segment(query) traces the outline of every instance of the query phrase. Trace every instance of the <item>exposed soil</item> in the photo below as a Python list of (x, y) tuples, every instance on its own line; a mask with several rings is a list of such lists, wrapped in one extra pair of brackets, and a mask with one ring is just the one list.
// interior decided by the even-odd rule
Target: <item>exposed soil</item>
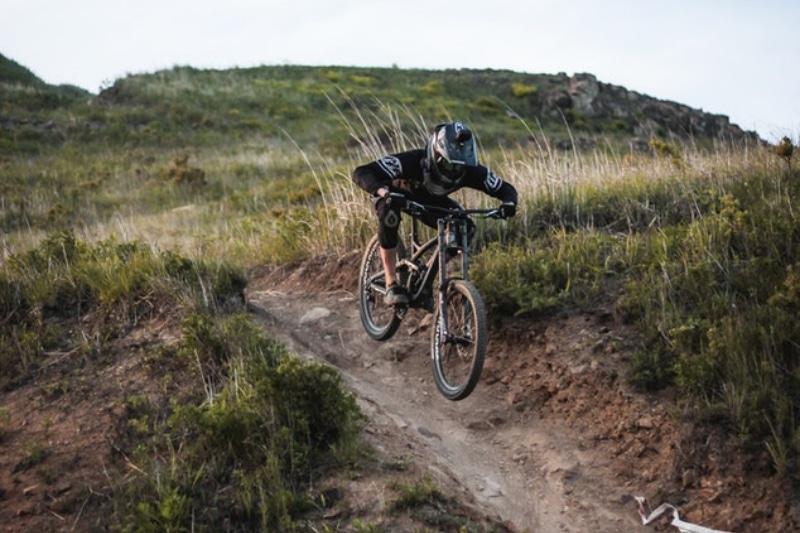
[[(633, 496), (645, 496), (655, 507), (665, 501), (680, 507), (682, 519), (719, 530), (738, 532), (787, 532), (800, 530), (800, 510), (790, 488), (772, 475), (769, 454), (739, 449), (718, 426), (701, 424), (693, 414), (678, 411), (669, 391), (650, 396), (630, 389), (621, 374), (636, 337), (610, 308), (562, 314), (556, 317), (494, 320), (482, 380), (470, 397), (455, 403), (442, 398), (433, 382), (429, 359), (430, 316), (412, 310), (394, 338), (381, 344), (368, 338), (361, 327), (355, 293), (358, 253), (342, 257), (321, 257), (293, 266), (255, 271), (247, 291), (248, 307), (268, 331), (300, 356), (322, 360), (339, 368), (370, 419), (364, 438), (376, 449), (378, 460), (357, 478), (335, 481), (347, 495), (347, 505), (329, 512), (332, 521), (356, 517), (365, 525), (384, 518), (388, 479), (394, 476), (431, 476), (445, 493), (456, 496), (474, 521), (496, 531), (564, 532), (678, 531), (665, 520), (643, 527)], [(124, 409), (120, 400), (133, 394), (145, 395), (158, 402), (183, 384), (159, 382), (148, 376), (144, 354), (157, 344), (175, 341), (174, 326), (166, 316), (162, 322), (143, 324), (114, 343), (99, 360), (81, 361), (75, 353), (54, 353), (34, 381), (0, 394), (7, 419), (0, 422), (0, 531), (93, 531), (112, 488), (113, 473), (135, 468), (117, 446)], [(387, 531), (422, 531), (420, 524), (394, 521)]]

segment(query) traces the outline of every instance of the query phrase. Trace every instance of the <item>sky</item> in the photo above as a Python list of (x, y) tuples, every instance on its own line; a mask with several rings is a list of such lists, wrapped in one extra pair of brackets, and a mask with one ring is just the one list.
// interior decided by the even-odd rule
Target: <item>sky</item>
[(591, 73), (601, 82), (730, 118), (731, 122), (774, 143), (785, 135), (796, 141), (800, 132), (800, 43), (793, 37), (800, 27), (800, 0), (493, 0), (179, 0), (0, 0), (0, 53), (26, 67), (47, 83), (75, 85), (96, 93), (124, 76), (183, 66), (221, 69), (267, 65), (353, 66), (437, 69), (462, 68), (510, 70), (535, 74)]

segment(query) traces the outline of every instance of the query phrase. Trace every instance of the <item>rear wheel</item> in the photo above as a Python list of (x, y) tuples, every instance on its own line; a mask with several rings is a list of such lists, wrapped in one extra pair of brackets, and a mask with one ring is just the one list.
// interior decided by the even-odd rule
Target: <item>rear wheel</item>
[(447, 336), (443, 330), (442, 310), (437, 307), (432, 335), (431, 348), (434, 379), (440, 392), (447, 398), (454, 401), (464, 399), (473, 391), (479, 380), (481, 374), (486, 351), (488, 331), (485, 307), (481, 297), (474, 285), (467, 281), (459, 279), (453, 279), (448, 283), (446, 313), (449, 330)]
[(399, 327), (401, 320), (394, 307), (389, 306), (384, 303), (384, 297), (386, 290), (384, 271), (377, 235), (368, 243), (359, 271), (359, 307), (362, 324), (368, 336), (379, 341), (384, 341), (392, 337)]

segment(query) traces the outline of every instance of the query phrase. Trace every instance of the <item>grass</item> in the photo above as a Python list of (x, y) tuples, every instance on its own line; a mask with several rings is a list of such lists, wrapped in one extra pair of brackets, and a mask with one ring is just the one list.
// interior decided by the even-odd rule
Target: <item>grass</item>
[(306, 511), (310, 504), (303, 491), (321, 471), (352, 460), (347, 443), (355, 441), (363, 420), (351, 394), (345, 391), (339, 375), (328, 366), (302, 362), (256, 328), (248, 315), (233, 315), (220, 321), (203, 313), (186, 317), (182, 344), (177, 350), (178, 357), (196, 368), (204, 384), (205, 397), (175, 402), (162, 414), (140, 400), (130, 403), (130, 423), (139, 430), (139, 441), (134, 458), (139, 475), (118, 486), (114, 522), (136, 531), (189, 529), (190, 524), (212, 530), (230, 528), (232, 519), (236, 530), (291, 530), (296, 517)]
[[(224, 72), (180, 68), (119, 80), (90, 106), (66, 89), (47, 107), (40, 87), (4, 87), (4, 106), (25, 119), (46, 113), (56, 127), (27, 126), (1, 132), (2, 159), (0, 301), (2, 388), (14, 387), (32, 378), (48, 352), (76, 350), (90, 358), (133, 325), (168, 309), (179, 310), (183, 320), (181, 344), (148, 354), (148, 364), (166, 380), (167, 362), (177, 361), (199, 384), (185, 402), (163, 410), (138, 398), (126, 408), (136, 439), (130, 444), (138, 475), (117, 487), (114, 518), (130, 530), (177, 530), (201, 518), (213, 529), (228, 515), (254, 527), (289, 527), (306, 506), (302, 482), (337, 449), (342, 461), (351, 454), (359, 416), (335, 375), (318, 366), (299, 364), (233, 311), (252, 267), (295, 260), (322, 252), (345, 253), (363, 246), (376, 228), (366, 195), (350, 182), (350, 171), (358, 164), (390, 152), (421, 145), (432, 124), (455, 115), (477, 125), (483, 161), (518, 188), (522, 200), (518, 216), (508, 222), (480, 224), (471, 274), (493, 316), (538, 316), (578, 307), (615, 306), (639, 329), (641, 350), (632, 357), (626, 378), (644, 391), (673, 387), (700, 411), (719, 413), (729, 435), (770, 454), (777, 474), (794, 477), (800, 452), (800, 397), (797, 311), (800, 306), (800, 225), (797, 220), (799, 176), (786, 142), (776, 149), (750, 144), (653, 139), (648, 153), (633, 152), (614, 137), (598, 137), (597, 150), (563, 152), (548, 141), (542, 129), (504, 115), (508, 106), (524, 111), (550, 82), (489, 72), (492, 83), (505, 86), (505, 94), (489, 94), (479, 85), (488, 73), (457, 73), (461, 82), (413, 72), (278, 67)], [(87, 316), (90, 311), (109, 317), (100, 331), (67, 333), (63, 321)], [(455, 198), (470, 206), (491, 201), (462, 191)], [(430, 499), (424, 483), (400, 491)]]
[[(67, 231), (49, 236), (36, 248), (10, 256), (4, 264), (0, 318), (6, 326), (0, 336), (4, 389), (13, 389), (32, 379), (53, 354), (83, 353), (80, 364), (100, 363), (115, 351), (113, 340), (147, 321), (182, 318), (180, 341), (160, 348), (145, 360), (152, 379), (171, 380), (175, 374), (198, 385), (183, 388), (167, 403), (153, 404), (144, 396), (129, 397), (124, 403), (130, 439), (122, 439), (118, 451), (130, 458), (125, 470), (113, 474), (112, 512), (104, 519), (112, 529), (139, 531), (184, 531), (193, 525), (208, 529), (228, 528), (232, 519), (240, 530), (289, 530), (309, 505), (304, 491), (321, 471), (353, 461), (360, 449), (357, 438), (364, 421), (352, 395), (344, 388), (341, 376), (329, 366), (304, 361), (264, 334), (243, 310), (244, 273), (224, 263), (195, 260), (171, 251), (159, 252), (136, 241), (86, 243)], [(40, 443), (32, 443), (16, 471), (40, 468), (39, 475), (51, 479), (55, 474), (42, 465), (48, 451)], [(70, 393), (64, 380), (43, 391), (50, 396)]]

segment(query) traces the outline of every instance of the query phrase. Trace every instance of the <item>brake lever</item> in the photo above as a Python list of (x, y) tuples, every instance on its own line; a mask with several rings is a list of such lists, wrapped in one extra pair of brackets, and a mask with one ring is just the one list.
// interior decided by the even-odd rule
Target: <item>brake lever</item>
[(426, 210), (425, 206), (415, 201), (409, 200), (406, 197), (406, 203), (405, 210), (409, 212), (410, 214), (414, 215), (418, 215), (425, 212)]
[(401, 201), (401, 209), (408, 210), (412, 203), (403, 193), (390, 192), (383, 197), (387, 201), (387, 205), (391, 205), (395, 200)]

